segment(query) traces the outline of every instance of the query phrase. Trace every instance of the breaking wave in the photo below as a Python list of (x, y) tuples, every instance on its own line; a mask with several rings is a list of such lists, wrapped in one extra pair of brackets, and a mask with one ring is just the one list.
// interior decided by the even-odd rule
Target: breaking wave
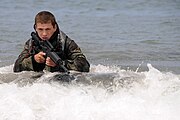
[(180, 116), (179, 112), (180, 110), (180, 75), (177, 75), (170, 72), (162, 72), (155, 68), (150, 64), (146, 64), (149, 70), (141, 72), (121, 69), (119, 66), (92, 65), (89, 73), (80, 73), (72, 71), (70, 75), (75, 77), (70, 81), (59, 81), (59, 78), (64, 79), (59, 73), (51, 73), (47, 72), (41, 73), (29, 72), (13, 73), (12, 70), (13, 65), (0, 68), (0, 97), (1, 95), (0, 104), (0, 117), (2, 120), (6, 119), (29, 120), (52, 120), (56, 119), (71, 120), (117, 120), (121, 119), (126, 120), (161, 120), (159, 119), (168, 120), (172, 119), (174, 120), (178, 120)]

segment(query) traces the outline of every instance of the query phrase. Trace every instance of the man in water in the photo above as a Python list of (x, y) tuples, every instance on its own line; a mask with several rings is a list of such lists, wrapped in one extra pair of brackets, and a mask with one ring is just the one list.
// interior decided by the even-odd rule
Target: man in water
[[(55, 52), (59, 54), (58, 55), (63, 61), (65, 67), (69, 70), (73, 70), (83, 72), (89, 72), (90, 65), (85, 56), (82, 52), (78, 45), (72, 40), (63, 32), (59, 29), (58, 25), (55, 18), (53, 14), (48, 11), (40, 11), (35, 17), (35, 21), (34, 28), (36, 32), (36, 34), (40, 41), (48, 40), (52, 45), (55, 49)], [(33, 39), (31, 37), (25, 44), (23, 51), (21, 53), (16, 61), (14, 65), (13, 71), (15, 72), (28, 71), (35, 71), (37, 72), (45, 70), (52, 72), (54, 72), (58, 71), (63, 72), (63, 70), (60, 66), (53, 62), (53, 61), (50, 57), (46, 57), (46, 53), (42, 51), (40, 47), (35, 44)], [(36, 48), (38, 47), (38, 51)]]

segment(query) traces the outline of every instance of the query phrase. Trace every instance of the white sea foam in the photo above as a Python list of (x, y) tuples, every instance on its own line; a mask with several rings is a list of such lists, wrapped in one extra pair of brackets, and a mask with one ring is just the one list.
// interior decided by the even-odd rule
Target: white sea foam
[[(10, 119), (19, 120), (37, 120), (53, 120), (57, 119), (70, 120), (117, 120), (121, 119), (126, 120), (178, 120), (180, 116), (180, 80), (179, 75), (176, 75), (169, 72), (162, 72), (148, 64), (149, 71), (140, 72), (136, 72), (124, 70), (119, 70), (121, 69), (117, 67), (105, 66), (102, 65), (92, 66), (90, 74), (98, 75), (102, 74), (102, 75), (111, 73), (113, 72), (119, 74), (113, 80), (130, 80), (135, 81), (128, 84), (132, 84), (124, 87), (117, 84), (112, 85), (112, 87), (117, 88), (112, 91), (108, 91), (108, 89), (93, 84), (85, 85), (76, 83), (72, 84), (61, 84), (57, 82), (43, 82), (43, 80), (51, 76), (51, 73), (47, 73), (39, 78), (39, 82), (37, 82), (21, 87), (14, 83), (13, 82), (0, 84), (0, 120)], [(4, 70), (8, 72), (10, 67), (6, 67), (6, 69), (2, 68), (0, 71)]]
[(7, 66), (5, 66), (0, 68), (0, 73), (3, 74), (13, 73), (13, 68), (14, 64)]

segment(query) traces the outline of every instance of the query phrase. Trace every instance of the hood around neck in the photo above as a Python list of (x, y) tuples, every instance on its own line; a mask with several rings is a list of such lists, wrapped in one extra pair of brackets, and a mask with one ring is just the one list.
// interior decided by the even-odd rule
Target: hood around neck
[(60, 35), (60, 30), (58, 24), (55, 25), (57, 25), (57, 29), (56, 30), (50, 38), (49, 40), (51, 43), (57, 40), (58, 36), (59, 33)]

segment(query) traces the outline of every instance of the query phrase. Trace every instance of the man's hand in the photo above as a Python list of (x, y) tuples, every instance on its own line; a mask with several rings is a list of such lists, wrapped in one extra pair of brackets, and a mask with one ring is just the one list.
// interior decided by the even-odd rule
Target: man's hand
[(39, 52), (38, 54), (34, 55), (34, 58), (37, 63), (45, 63), (46, 60), (44, 56), (47, 54), (43, 52)]
[(56, 65), (51, 59), (50, 57), (47, 57), (46, 62), (47, 67), (48, 66), (55, 67)]
[(34, 55), (34, 58), (37, 63), (44, 63), (48, 66), (55, 67), (56, 65), (50, 58), (50, 57), (45, 58), (44, 56), (47, 54), (43, 52), (39, 52), (38, 54)]

